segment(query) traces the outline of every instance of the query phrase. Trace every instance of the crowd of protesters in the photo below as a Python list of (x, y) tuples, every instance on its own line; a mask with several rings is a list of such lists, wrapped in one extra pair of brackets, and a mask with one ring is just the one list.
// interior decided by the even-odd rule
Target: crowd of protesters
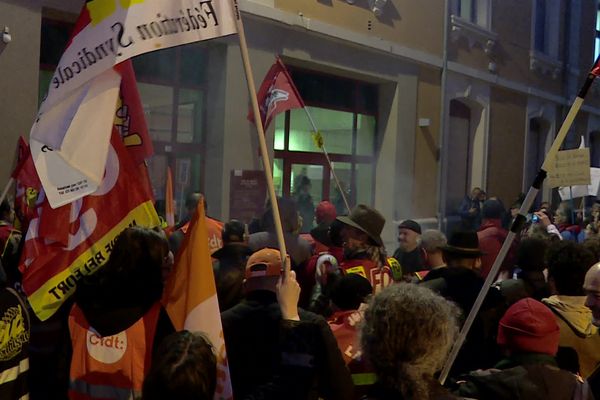
[[(387, 219), (374, 208), (361, 204), (341, 216), (339, 207), (326, 201), (312, 206), (309, 183), (304, 181), (293, 198), (278, 198), (291, 272), (284, 275), (271, 208), (251, 224), (233, 220), (223, 224), (207, 219), (207, 225), (219, 226), (221, 237), (211, 241), (212, 261), (234, 399), (532, 399), (600, 399), (600, 202), (585, 212), (575, 212), (569, 203), (559, 203), (554, 211), (548, 202), (529, 212), (526, 224), (504, 260), (443, 386), (438, 378), (464, 322), (482, 288), (521, 204), (516, 202), (508, 208), (476, 187), (459, 206), (460, 226), (447, 235), (437, 229), (425, 229), (414, 219), (398, 222), (398, 249), (386, 249), (381, 236)], [(18, 269), (21, 234), (15, 227), (13, 207), (6, 201), (0, 205), (0, 314), (0, 399), (213, 399), (219, 373), (215, 349), (204, 332), (176, 331), (160, 300), (186, 232), (189, 215), (172, 232), (136, 227), (124, 229), (115, 242), (108, 262), (97, 272), (81, 279), (75, 295), (50, 320), (39, 322), (20, 290)], [(192, 194), (185, 205), (191, 214), (200, 196)]]

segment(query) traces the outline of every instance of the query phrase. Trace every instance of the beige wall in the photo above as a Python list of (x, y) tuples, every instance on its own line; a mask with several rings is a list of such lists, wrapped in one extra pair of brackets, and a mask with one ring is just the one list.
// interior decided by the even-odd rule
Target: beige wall
[(378, 18), (367, 8), (368, 0), (358, 0), (353, 6), (342, 0), (321, 1), (315, 0), (275, 0), (275, 7), (295, 14), (302, 13), (305, 17), (315, 19), (358, 32), (398, 43), (407, 47), (442, 56), (443, 36), (444, 0), (389, 0), (384, 9), (383, 15)]
[[(520, 0), (494, 0), (492, 6), (492, 20), (491, 31), (498, 35), (495, 46), (490, 54), (486, 54), (480, 44), (471, 46), (466, 36), (461, 36), (457, 39), (450, 41), (449, 52), (449, 60), (454, 61), (469, 67), (488, 72), (488, 64), (493, 61), (497, 66), (496, 74), (500, 77), (558, 95), (562, 94), (561, 75), (555, 79), (548, 74), (530, 70), (531, 31), (532, 17), (532, 8), (527, 6), (533, 2)], [(560, 30), (559, 35), (561, 42), (559, 46), (559, 59), (562, 59), (562, 39), (564, 35), (564, 28), (562, 25), (555, 28)], [(561, 2), (560, 16), (564, 15), (564, 2)]]
[(0, 31), (7, 25), (12, 35), (12, 42), (6, 45), (0, 40), (0, 140), (2, 144), (2, 155), (0, 163), (0, 190), (3, 188), (9, 177), (18, 138), (21, 134), (27, 138), (37, 111), (41, 12), (38, 1), (30, 0), (0, 1)]
[(489, 145), (487, 190), (489, 194), (498, 197), (506, 204), (513, 202), (521, 192), (525, 141), (526, 103), (527, 99), (523, 95), (497, 88), (491, 88), (491, 103)]
[(440, 106), (441, 94), (439, 73), (433, 70), (422, 68), (419, 75), (417, 106), (417, 118), (428, 118), (431, 124), (427, 127), (416, 127), (415, 148), (414, 186), (413, 199), (413, 218), (422, 218), (435, 216), (437, 211), (438, 177), (438, 162), (440, 127)]

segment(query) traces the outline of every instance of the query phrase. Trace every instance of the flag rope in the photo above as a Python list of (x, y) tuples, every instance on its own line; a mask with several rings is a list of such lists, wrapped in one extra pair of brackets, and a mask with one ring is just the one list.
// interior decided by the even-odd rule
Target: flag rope
[[(331, 173), (337, 186), (346, 208), (349, 214), (351, 210), (343, 189), (339, 181), (336, 173), (327, 151), (326, 150), (325, 146), (322, 142), (319, 147), (321, 148), (330, 168)], [(306, 106), (303, 108), (313, 128), (313, 131), (318, 134), (319, 132), (314, 121), (311, 114)]]
[(14, 177), (10, 177), (3, 191), (0, 196), (0, 203), (2, 203), (6, 197), (14, 181)]
[(510, 249), (515, 238), (522, 230), (526, 222), (526, 216), (542, 186), (543, 182), (547, 176), (547, 172), (552, 168), (558, 152), (583, 103), (585, 97), (598, 73), (599, 57), (596, 61), (586, 80), (574, 101), (551, 147), (520, 208), (519, 213), (511, 225), (509, 232), (476, 299), (468, 315), (447, 359), (439, 378), (440, 383), (444, 384), (472, 325), (495, 278)]

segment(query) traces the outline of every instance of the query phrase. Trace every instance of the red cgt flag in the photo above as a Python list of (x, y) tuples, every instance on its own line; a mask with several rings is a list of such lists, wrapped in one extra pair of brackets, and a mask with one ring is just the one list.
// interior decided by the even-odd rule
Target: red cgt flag
[(143, 164), (146, 159), (152, 156), (153, 152), (152, 140), (149, 136), (143, 108), (137, 86), (135, 74), (131, 60), (126, 60), (113, 68), (120, 73), (121, 79), (120, 94), (116, 113), (115, 124), (133, 160), (136, 164)]
[(24, 246), (20, 269), (23, 274), (23, 286), (30, 304), (39, 319), (46, 320), (56, 312), (66, 299), (74, 293), (78, 281), (84, 276), (94, 272), (108, 260), (113, 243), (117, 235), (126, 228), (133, 225), (154, 227), (160, 223), (152, 202), (138, 177), (138, 170), (114, 128), (104, 178), (97, 192), (71, 203), (55, 209), (51, 208), (43, 191), (40, 191), (34, 211), (35, 215), (29, 226)]
[[(278, 114), (286, 111), (292, 109), (305, 107), (304, 103), (295, 86), (284, 64), (278, 57), (273, 65), (266, 75), (262, 83), (257, 95), (263, 126), (266, 130), (274, 117)], [(251, 108), (248, 115), (248, 121), (256, 122)]]
[(32, 187), (39, 190), (41, 186), (31, 155), (29, 146), (25, 139), (21, 136), (18, 141), (16, 166), (11, 175), (16, 181), (24, 186)]

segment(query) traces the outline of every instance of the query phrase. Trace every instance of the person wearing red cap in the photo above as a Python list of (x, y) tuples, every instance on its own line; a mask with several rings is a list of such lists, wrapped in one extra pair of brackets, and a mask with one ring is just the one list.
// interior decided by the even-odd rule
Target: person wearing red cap
[(332, 223), (337, 218), (337, 213), (334, 205), (328, 201), (323, 201), (318, 204), (315, 213), (315, 218), (317, 225), (310, 231), (310, 235), (313, 240), (313, 254), (318, 254), (328, 251), (330, 247), (326, 237), (324, 237)]
[(247, 296), (238, 304), (222, 314), (223, 329), (231, 375), (233, 392), (238, 399), (250, 398), (258, 393), (264, 393), (265, 387), (273, 387), (273, 396), (263, 398), (303, 400), (322, 398), (328, 400), (343, 400), (353, 398), (353, 383), (329, 326), (322, 317), (298, 308), (297, 324), (306, 345), (289, 347), (281, 341), (282, 337), (281, 326), (283, 316), (277, 297), (277, 288), (280, 280), (295, 279), (295, 272), (290, 270), (290, 277), (282, 278), (283, 267), (279, 250), (270, 248), (266, 248), (253, 253), (246, 265), (244, 287)]
[(531, 298), (524, 298), (510, 306), (498, 324), (497, 344), (504, 350), (506, 357), (495, 366), (493, 370), (472, 372), (458, 388), (457, 394), (466, 397), (501, 400), (516, 399), (593, 399), (588, 385), (583, 383), (576, 375), (558, 368), (555, 358), (559, 347), (560, 330), (554, 315), (545, 305)]

